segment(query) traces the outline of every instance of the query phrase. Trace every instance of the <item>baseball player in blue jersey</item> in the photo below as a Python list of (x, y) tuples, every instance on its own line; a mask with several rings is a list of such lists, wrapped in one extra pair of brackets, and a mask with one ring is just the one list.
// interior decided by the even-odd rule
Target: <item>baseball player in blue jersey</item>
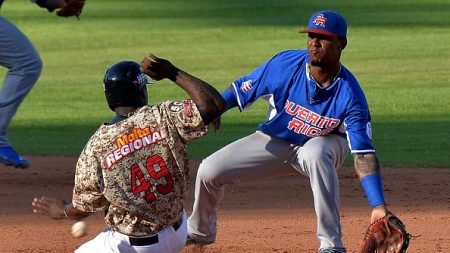
[[(0, 163), (10, 166), (25, 168), (29, 167), (29, 161), (14, 150), (7, 136), (8, 127), (19, 106), (37, 81), (40, 75), (43, 66), (42, 61), (37, 51), (30, 40), (13, 24), (5, 18), (0, 15), (0, 65), (8, 69), (6, 76), (3, 82), (3, 86), (0, 92)], [(65, 0), (31, 0), (38, 5), (51, 11), (58, 8), (62, 8), (65, 4)], [(0, 0), (0, 7), (4, 1)]]
[(195, 185), (195, 199), (192, 213), (188, 220), (188, 244), (193, 243), (209, 244), (215, 241), (217, 232), (216, 223), (218, 207), (223, 197), (225, 185), (257, 180), (286, 174), (299, 173), (309, 177), (314, 199), (314, 206), (317, 217), (317, 236), (320, 241), (319, 252), (347, 252), (342, 240), (339, 207), (339, 187), (337, 171), (349, 153), (353, 155), (355, 169), (372, 208), (371, 222), (383, 217), (387, 214), (383, 193), (379, 162), (371, 142), (370, 112), (365, 96), (357, 80), (347, 68), (340, 63), (340, 56), (347, 44), (347, 25), (345, 19), (339, 14), (333, 11), (319, 11), (311, 16), (307, 29), (299, 31), (307, 34), (307, 50), (290, 50), (279, 53), (264, 63), (249, 74), (238, 79), (222, 94), (228, 105), (228, 109), (236, 107), (241, 111), (249, 107), (259, 98), (267, 99), (269, 106), (267, 120), (259, 125), (256, 132), (232, 143), (204, 159), (199, 168)]

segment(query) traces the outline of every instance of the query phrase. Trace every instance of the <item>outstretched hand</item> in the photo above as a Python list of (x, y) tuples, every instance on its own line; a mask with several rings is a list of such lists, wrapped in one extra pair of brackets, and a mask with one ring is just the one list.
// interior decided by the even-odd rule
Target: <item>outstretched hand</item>
[(34, 213), (43, 214), (48, 216), (53, 219), (62, 219), (65, 217), (64, 212), (65, 204), (64, 200), (48, 197), (42, 196), (44, 197), (38, 198), (34, 198), (33, 203), (32, 201), (33, 211)]
[(385, 205), (381, 205), (377, 206), (372, 209), (370, 222), (372, 223), (384, 217), (388, 214), (388, 210), (387, 210)]
[(172, 63), (165, 59), (159, 58), (154, 55), (150, 53), (142, 60), (140, 67), (141, 72), (142, 72), (149, 76), (153, 79), (157, 81), (167, 78), (175, 82), (178, 70)]

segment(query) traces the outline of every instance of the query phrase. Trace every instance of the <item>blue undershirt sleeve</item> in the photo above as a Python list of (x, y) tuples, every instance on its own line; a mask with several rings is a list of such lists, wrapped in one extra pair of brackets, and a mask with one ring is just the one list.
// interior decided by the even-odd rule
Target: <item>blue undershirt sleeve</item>
[(366, 194), (370, 204), (372, 208), (376, 207), (376, 206), (385, 204), (383, 193), (381, 178), (381, 175), (377, 173), (378, 174), (373, 174), (365, 176), (361, 181), (361, 184)]
[(224, 99), (227, 103), (228, 109), (230, 109), (234, 107), (238, 106), (237, 100), (235, 95), (232, 89), (226, 89), (222, 94), (222, 95)]

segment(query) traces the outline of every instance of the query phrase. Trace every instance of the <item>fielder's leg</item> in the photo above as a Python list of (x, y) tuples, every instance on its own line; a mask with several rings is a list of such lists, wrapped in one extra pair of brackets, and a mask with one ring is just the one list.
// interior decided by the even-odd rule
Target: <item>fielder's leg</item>
[(345, 252), (345, 248), (342, 241), (342, 234), (340, 221), (339, 204), (339, 184), (337, 174), (337, 169), (341, 166), (349, 152), (348, 144), (346, 139), (336, 135), (330, 135), (326, 136), (313, 138), (297, 150), (297, 158), (292, 165), (300, 172), (310, 177), (311, 188), (313, 193), (315, 210), (317, 217), (317, 235), (320, 241), (320, 249), (332, 248), (338, 250), (342, 250), (336, 252)]
[(215, 241), (216, 237), (216, 223), (218, 207), (223, 197), (224, 191), (224, 185), (236, 184), (241, 182), (250, 181), (291, 173), (295, 173), (295, 171), (289, 163), (295, 153), (294, 146), (284, 141), (271, 137), (260, 132), (250, 135), (228, 145), (208, 157), (200, 164), (195, 183), (195, 198), (192, 213), (188, 220), (188, 232), (189, 236), (199, 242), (206, 243), (211, 243)]
[(0, 162), (18, 167), (28, 167), (28, 161), (15, 152), (11, 147), (7, 134), (8, 127), (19, 106), (36, 82), (42, 70), (42, 62), (38, 53), (32, 44), (24, 34), (15, 26), (7, 20), (0, 16), (0, 65), (9, 69), (4, 80), (2, 89), (0, 91)]

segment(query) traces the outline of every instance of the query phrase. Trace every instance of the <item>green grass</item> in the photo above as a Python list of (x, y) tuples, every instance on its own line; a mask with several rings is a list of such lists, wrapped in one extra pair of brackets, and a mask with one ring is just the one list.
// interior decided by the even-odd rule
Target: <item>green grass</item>
[[(20, 28), (34, 42), (45, 64), (40, 80), (20, 108), (12, 123), (9, 136), (16, 149), (27, 154), (60, 155), (78, 155), (86, 141), (99, 125), (112, 117), (103, 96), (101, 83), (105, 69), (117, 60), (130, 59), (139, 61), (150, 51), (171, 61), (185, 70), (208, 81), (221, 91), (239, 76), (246, 74), (280, 50), (305, 47), (307, 37), (297, 33), (298, 28), (305, 26), (310, 15), (318, 9), (333, 9), (342, 13), (347, 19), (349, 26), (349, 44), (344, 52), (342, 61), (357, 77), (366, 93), (372, 113), (374, 142), (383, 165), (390, 166), (450, 167), (450, 19), (446, 18), (450, 12), (450, 3), (446, 1), (387, 1), (301, 1), (297, 0), (273, 1), (266, 0), (226, 1), (202, 0), (191, 1), (135, 0), (97, 0), (87, 2), (80, 21), (73, 18), (60, 18), (25, 1), (5, 1), (0, 12)], [(212, 134), (191, 144), (189, 151), (192, 158), (199, 159), (227, 144), (255, 130), (258, 123), (264, 120), (266, 103), (259, 102), (242, 114), (236, 110), (226, 113), (222, 120), (222, 131), (218, 134)], [(179, 88), (167, 81), (162, 81), (149, 87), (150, 103), (155, 103), (168, 99), (179, 99), (187, 97)], [(6, 70), (0, 69), (2, 75)]]

